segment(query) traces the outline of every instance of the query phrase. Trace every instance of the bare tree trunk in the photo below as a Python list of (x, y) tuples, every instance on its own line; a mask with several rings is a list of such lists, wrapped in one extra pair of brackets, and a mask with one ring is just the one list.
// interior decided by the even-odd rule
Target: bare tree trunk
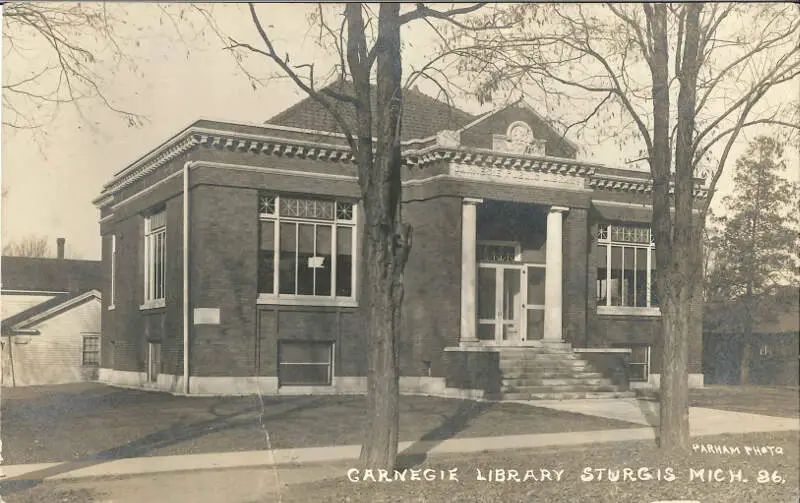
[[(380, 6), (378, 40), (375, 47), (377, 84), (375, 105), (376, 139), (373, 157), (371, 128), (366, 128), (367, 114), (372, 115), (369, 91), (369, 68), (362, 72), (352, 71), (360, 103), (358, 107), (359, 127), (359, 172), (365, 219), (365, 271), (363, 296), (367, 332), (368, 424), (361, 453), (361, 465), (370, 468), (393, 469), (397, 457), (399, 420), (399, 361), (398, 342), (401, 304), (403, 296), (402, 276), (410, 247), (410, 232), (401, 222), (401, 170), (400, 127), (402, 104), (402, 74), (400, 44), (399, 4), (384, 3)], [(351, 15), (360, 17), (360, 5), (351, 9)], [(363, 26), (357, 27), (357, 33), (364, 33)], [(359, 64), (367, 64), (361, 57)]]
[[(658, 224), (656, 245), (657, 267), (665, 266), (659, 292), (663, 292), (662, 319), (664, 334), (664, 351), (662, 364), (659, 444), (662, 448), (683, 451), (689, 451), (689, 434), (688, 347), (692, 324), (691, 310), (696, 294), (695, 283), (702, 280), (702, 259), (700, 252), (701, 226), (693, 220), (694, 170), (692, 145), (695, 122), (696, 91), (699, 61), (700, 14), (702, 5), (685, 5), (685, 35), (682, 54), (676, 54), (676, 74), (680, 84), (677, 106), (673, 199), (674, 205), (674, 221), (671, 226)], [(667, 11), (663, 4), (653, 8), (654, 56), (654, 117), (660, 120), (654, 123), (654, 146), (658, 146), (658, 154), (662, 154), (664, 146), (655, 142), (663, 141), (669, 150), (668, 72)], [(669, 193), (662, 184), (659, 195), (654, 194), (654, 217), (669, 221)], [(654, 179), (662, 183), (672, 178), (668, 160), (654, 168)], [(661, 246), (664, 242), (671, 244), (667, 247)]]
[(743, 335), (742, 339), (742, 354), (740, 366), (740, 385), (747, 385), (749, 380), (750, 350), (750, 341), (746, 335)]
[(666, 449), (689, 450), (688, 379), (688, 346), (691, 318), (688, 314), (691, 307), (691, 286), (685, 285), (676, 292), (676, 296), (669, 295), (661, 302), (662, 316), (662, 325), (664, 333), (664, 350), (662, 364), (660, 390), (661, 388), (659, 446)]

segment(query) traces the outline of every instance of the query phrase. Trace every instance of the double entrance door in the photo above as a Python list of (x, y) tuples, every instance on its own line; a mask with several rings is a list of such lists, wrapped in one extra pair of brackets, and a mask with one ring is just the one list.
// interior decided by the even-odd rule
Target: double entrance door
[(545, 269), (543, 264), (481, 262), (478, 266), (477, 285), (477, 335), (479, 340), (487, 344), (517, 344), (522, 342), (541, 339), (543, 335)]

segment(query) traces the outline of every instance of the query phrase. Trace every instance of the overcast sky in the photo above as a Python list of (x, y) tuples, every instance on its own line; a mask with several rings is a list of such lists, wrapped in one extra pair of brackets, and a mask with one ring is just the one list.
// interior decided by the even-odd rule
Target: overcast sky
[[(120, 108), (145, 116), (147, 120), (142, 127), (131, 128), (112, 113), (96, 104), (85, 103), (84, 114), (91, 123), (81, 119), (73, 108), (64, 106), (54, 120), (39, 132), (17, 131), (5, 127), (2, 132), (2, 186), (8, 191), (2, 205), (2, 237), (4, 242), (34, 235), (47, 237), (54, 250), (56, 237), (66, 237), (68, 257), (98, 259), (100, 255), (99, 214), (91, 202), (115, 173), (178, 131), (199, 118), (260, 123), (304, 97), (289, 80), (274, 80), (266, 87), (253, 89), (247, 79), (237, 68), (230, 54), (222, 49), (222, 43), (211, 35), (176, 43), (174, 29), (169, 22), (159, 23), (159, 10), (153, 4), (116, 4), (116, 8), (127, 11), (127, 24), (119, 32), (129, 39), (123, 46), (124, 51), (137, 65), (142, 77), (123, 69), (117, 71), (104, 88), (108, 97)], [(304, 20), (310, 6), (284, 5), (261, 5), (265, 25), (270, 23), (278, 51), (290, 51), (295, 62), (323, 57), (314, 45)], [(255, 43), (257, 35), (244, 4), (215, 5), (215, 15), (223, 31)], [(405, 65), (418, 67), (430, 52), (432, 33), (423, 27), (404, 31), (405, 41), (409, 43), (404, 53)], [(25, 60), (3, 60), (4, 83), (10, 73), (21, 76), (42, 63), (34, 49)], [(614, 165), (622, 163), (620, 155), (608, 144), (585, 154), (586, 158)], [(459, 99), (456, 103), (473, 114), (491, 109)], [(746, 143), (745, 138), (731, 157), (731, 165)], [(265, 63), (261, 72), (265, 75), (273, 68)], [(253, 60), (247, 67), (260, 71)], [(797, 163), (794, 159), (791, 165), (796, 177)], [(728, 190), (730, 183), (722, 184), (723, 193)]]

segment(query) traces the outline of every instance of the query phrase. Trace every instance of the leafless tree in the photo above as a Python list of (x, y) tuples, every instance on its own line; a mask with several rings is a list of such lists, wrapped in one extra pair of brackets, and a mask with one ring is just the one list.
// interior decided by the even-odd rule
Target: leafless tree
[(130, 14), (148, 8), (153, 15), (147, 22), (165, 26), (158, 34), (167, 42), (178, 42), (172, 48), (182, 47), (188, 54), (204, 39), (208, 28), (217, 29), (213, 17), (213, 7), (190, 4), (152, 4), (131, 9), (130, 5), (101, 2), (9, 2), (3, 6), (3, 61), (4, 67), (2, 87), (3, 127), (45, 132), (48, 124), (66, 107), (72, 107), (86, 124), (93, 124), (90, 115), (91, 107), (97, 105), (111, 112), (131, 127), (141, 126), (147, 117), (118, 105), (110, 92), (110, 81), (122, 72), (130, 76), (144, 77), (137, 62), (136, 48), (140, 47), (144, 27), (140, 20), (130, 18)]
[[(2, 85), (3, 95), (3, 125), (17, 129), (36, 129), (50, 122), (64, 105), (72, 105), (85, 120), (84, 107), (89, 101), (96, 100), (120, 116), (131, 126), (140, 124), (142, 118), (136, 114), (117, 107), (104, 90), (105, 75), (98, 69), (99, 60), (108, 58), (110, 64), (133, 64), (122, 49), (117, 31), (123, 21), (118, 15), (118, 8), (104, 4), (11, 2), (4, 5), (3, 14), (4, 76)], [(15, 66), (28, 68), (28, 72), (21, 74), (14, 70)], [(27, 65), (13, 65), (14, 61), (26, 61)]]
[[(693, 319), (691, 306), (700, 299), (702, 280), (702, 224), (712, 198), (698, 198), (698, 177), (705, 177), (712, 196), (734, 145), (743, 132), (756, 126), (782, 127), (794, 133), (798, 128), (797, 104), (789, 101), (797, 96), (797, 81), (800, 70), (800, 18), (797, 5), (716, 3), (658, 4), (634, 4), (528, 6), (525, 23), (512, 29), (477, 32), (450, 31), (450, 40), (479, 48), (461, 61), (464, 77), (480, 81), (476, 94), (483, 99), (510, 92), (534, 94), (553, 117), (553, 112), (567, 130), (579, 131), (599, 126), (601, 136), (613, 135), (622, 147), (639, 146), (637, 161), (646, 163), (652, 175), (652, 224), (656, 242), (657, 288), (662, 314), (664, 346), (661, 380), (660, 446), (688, 450), (688, 345)], [(577, 117), (563, 111), (583, 109), (589, 112)]]
[(47, 257), (50, 252), (48, 241), (46, 237), (32, 236), (27, 236), (18, 241), (11, 242), (3, 244), (3, 256), (10, 256), (40, 258)]
[[(365, 432), (360, 461), (367, 467), (392, 469), (396, 461), (398, 440), (399, 396), (398, 339), (403, 290), (403, 272), (411, 247), (411, 227), (403, 222), (401, 214), (401, 132), (404, 87), (401, 27), (415, 20), (422, 20), (433, 26), (435, 21), (457, 25), (465, 29), (473, 29), (488, 21), (484, 18), (461, 22), (457, 18), (480, 10), (482, 3), (440, 10), (419, 3), (402, 13), (400, 4), (384, 3), (374, 9), (366, 4), (351, 3), (336, 7), (336, 20), (321, 6), (311, 18), (311, 23), (319, 29), (319, 40), (336, 50), (336, 64), (322, 70), (311, 63), (298, 63), (275, 45), (270, 35), (271, 27), (263, 23), (256, 6), (250, 5), (251, 18), (259, 35), (259, 43), (254, 45), (231, 39), (229, 48), (241, 56), (242, 52), (265, 57), (309, 96), (323, 106), (336, 121), (356, 160), (361, 193), (365, 232), (362, 262), (365, 266), (362, 295), (367, 337), (368, 409), (369, 423)], [(410, 81), (420, 77), (436, 81), (442, 91), (447, 89), (433, 75), (437, 67), (432, 63), (411, 73)], [(355, 121), (349, 120), (343, 111), (347, 107), (354, 111)]]

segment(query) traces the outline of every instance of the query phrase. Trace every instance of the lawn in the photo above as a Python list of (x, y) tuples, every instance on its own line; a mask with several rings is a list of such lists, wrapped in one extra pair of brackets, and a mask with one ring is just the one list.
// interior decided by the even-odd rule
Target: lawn
[[(253, 450), (261, 449), (359, 444), (362, 440), (366, 408), (365, 398), (356, 396), (250, 397), (176, 397), (169, 394), (114, 388), (92, 383), (76, 385), (9, 389), (3, 389), (2, 415), (3, 455), (5, 464), (113, 459), (127, 457)], [(435, 441), (450, 438), (583, 431), (640, 427), (636, 424), (512, 403), (493, 403), (403, 395), (400, 405), (400, 441)]]
[[(785, 450), (782, 455), (760, 456), (710, 454), (698, 452), (685, 456), (665, 456), (650, 442), (630, 442), (581, 448), (493, 452), (463, 456), (437, 456), (416, 468), (439, 470), (457, 469), (458, 481), (435, 481), (351, 482), (346, 475), (346, 467), (342, 467), (342, 475), (334, 479), (290, 486), (283, 494), (283, 502), (321, 501), (358, 503), (419, 502), (562, 502), (647, 503), (662, 500), (696, 500), (705, 503), (793, 503), (798, 501), (798, 432), (775, 434), (727, 435), (692, 440), (698, 442), (741, 447), (761, 445), (780, 446)], [(521, 480), (528, 469), (539, 479), (542, 468), (550, 471), (552, 481), (504, 481), (478, 480), (478, 469), (485, 479), (489, 471), (503, 469), (507, 479), (510, 470), (515, 470)], [(619, 481), (598, 480), (596, 469), (632, 469), (626, 478), (624, 470)], [(713, 469), (721, 481), (691, 480), (691, 470)], [(647, 467), (652, 479), (643, 481), (644, 470), (640, 475), (639, 468)], [(593, 475), (593, 480), (581, 480), (587, 467)], [(560, 480), (555, 480), (557, 471), (561, 469)], [(656, 480), (660, 469), (662, 480)], [(741, 481), (737, 478), (741, 469)]]
[[(649, 503), (660, 500), (696, 500), (705, 503), (796, 503), (798, 494), (798, 432), (775, 434), (728, 435), (702, 438), (695, 441), (732, 447), (762, 445), (780, 446), (786, 451), (780, 456), (719, 455), (696, 453), (689, 456), (664, 456), (649, 442), (629, 442), (555, 449), (550, 448), (455, 455), (436, 455), (415, 467), (419, 469), (457, 469), (459, 481), (356, 482), (350, 482), (346, 475), (352, 463), (340, 463), (279, 468), (278, 478), (283, 484), (279, 492), (273, 468), (155, 474), (145, 476), (69, 481), (46, 481), (30, 489), (3, 493), (8, 503), (98, 503), (112, 501), (120, 503), (182, 501), (197, 503), (270, 503), (275, 502), (298, 503), (310, 501), (363, 503), (416, 502), (446, 503), (450, 502), (601, 503)], [(634, 469), (633, 476), (639, 478), (638, 468), (647, 467), (654, 476), (660, 468), (664, 479), (671, 468), (676, 480), (661, 480), (581, 481), (580, 477), (585, 467), (597, 468)], [(561, 470), (559, 481), (493, 482), (477, 480), (478, 468), (484, 475), (491, 469), (517, 470), (520, 475), (529, 469), (540, 475), (540, 469)], [(690, 480), (690, 469), (723, 468), (721, 482)], [(773, 482), (758, 483), (759, 470), (777, 474)], [(731, 481), (728, 470), (742, 470), (742, 480)]]
[(797, 417), (800, 404), (800, 395), (797, 388), (787, 387), (728, 386), (708, 386), (704, 388), (691, 390), (690, 399), (690, 406), (702, 407), (782, 417)]

